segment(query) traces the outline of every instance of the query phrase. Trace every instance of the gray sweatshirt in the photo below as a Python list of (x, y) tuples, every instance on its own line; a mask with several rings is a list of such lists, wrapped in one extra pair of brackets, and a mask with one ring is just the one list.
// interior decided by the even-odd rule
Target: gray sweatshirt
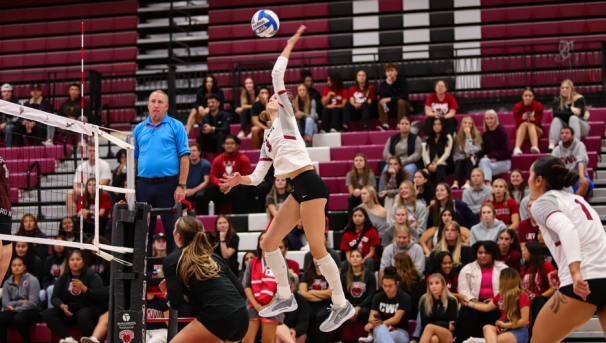
[(585, 168), (585, 176), (587, 176), (588, 155), (587, 152), (586, 147), (582, 141), (575, 139), (571, 145), (567, 148), (564, 147), (564, 142), (560, 141), (558, 145), (554, 149), (551, 156), (561, 159), (569, 170), (578, 171), (578, 165), (583, 165)]
[[(20, 281), (17, 286), (14, 282), (14, 275), (11, 275), (7, 281), (6, 280), (3, 286), (2, 299), (2, 309), (6, 310), (7, 306), (12, 306), (15, 313), (27, 310), (38, 310), (40, 306), (39, 305), (40, 285), (38, 279), (29, 273), (24, 273), (21, 277)], [(26, 299), (29, 301), (25, 303), (21, 301)]]
[(482, 203), (490, 198), (492, 190), (492, 186), (483, 185), (481, 189), (478, 192), (473, 186), (466, 189), (463, 192), (462, 200), (467, 204), (470, 209), (474, 214), (479, 215), (481, 210)]
[[(481, 143), (473, 144), (473, 138), (470, 136), (465, 138), (465, 146), (463, 152), (460, 145), (455, 145), (454, 147), (453, 160), (455, 161), (464, 160), (467, 155), (471, 155), (478, 154), (481, 150)], [(475, 159), (478, 160), (480, 159)]]
[(498, 243), (498, 238), (501, 232), (507, 229), (507, 226), (501, 221), (495, 218), (493, 225), (489, 228), (486, 227), (483, 222), (475, 225), (471, 228), (470, 235), (470, 246), (479, 241), (493, 241)]
[[(422, 235), (426, 231), (427, 215), (427, 211), (424, 203), (418, 201), (416, 207), (416, 211), (413, 211), (413, 205), (406, 205), (408, 212), (408, 219), (410, 223), (418, 222), (417, 229), (418, 235)], [(397, 200), (393, 207), (391, 213), (391, 223), (395, 223), (395, 213), (397, 209), (398, 205)]]
[(403, 248), (399, 247), (396, 242), (386, 247), (383, 253), (381, 260), (380, 269), (382, 273), (386, 267), (390, 266), (394, 266), (395, 262), (395, 257), (398, 253), (405, 252), (409, 254), (413, 260), (416, 268), (423, 275), (425, 268), (425, 256), (423, 250), (419, 244), (412, 238), (407, 246)]
[[(395, 155), (399, 157), (403, 166), (411, 163), (415, 163), (422, 158), (423, 147), (422, 146), (422, 140), (417, 136), (415, 142), (415, 146), (414, 153), (408, 157), (408, 136), (403, 136), (400, 140), (395, 147)], [(390, 153), (390, 139), (388, 139), (385, 146), (383, 153), (383, 158), (386, 162), (392, 156)]]
[(527, 209), (528, 201), (529, 203), (531, 197), (530, 194), (527, 194), (522, 200), (519, 205), (519, 209), (520, 221), (526, 219), (530, 217), (529, 213), (528, 213)]

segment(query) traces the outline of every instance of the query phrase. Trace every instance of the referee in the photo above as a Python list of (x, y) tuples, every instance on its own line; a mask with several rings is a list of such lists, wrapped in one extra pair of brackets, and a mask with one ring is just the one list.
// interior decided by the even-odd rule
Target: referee
[[(185, 198), (185, 191), (189, 168), (189, 155), (188, 138), (184, 127), (182, 123), (166, 115), (169, 106), (167, 94), (159, 89), (151, 93), (148, 104), (148, 108), (150, 115), (146, 120), (137, 125), (133, 133), (135, 140), (135, 166), (137, 174), (136, 197), (137, 202), (146, 202), (154, 208), (172, 208), (177, 200)], [(174, 248), (174, 239), (173, 235), (174, 221), (174, 215), (161, 216), (166, 236), (167, 248), (169, 254)], [(153, 237), (155, 233), (156, 221), (153, 217), (149, 224), (149, 237)], [(153, 241), (148, 238), (148, 254), (151, 254)], [(169, 197), (173, 193), (173, 198)]]

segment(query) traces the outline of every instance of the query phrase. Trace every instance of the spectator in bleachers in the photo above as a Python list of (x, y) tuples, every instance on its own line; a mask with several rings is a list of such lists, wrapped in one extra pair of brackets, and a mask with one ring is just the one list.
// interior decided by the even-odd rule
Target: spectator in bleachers
[[(80, 242), (80, 234), (81, 234), (80, 230), (75, 230), (76, 226), (75, 222), (73, 218), (68, 216), (63, 218), (60, 224), (59, 235), (63, 236), (66, 241), (75, 242)], [(89, 237), (84, 233), (82, 231), (82, 241), (87, 241)]]
[(426, 343), (449, 343), (454, 341), (453, 333), (454, 329), (452, 323), (456, 320), (458, 312), (458, 302), (454, 296), (447, 287), (447, 283), (442, 274), (437, 273), (429, 276), (427, 282), (427, 293), (421, 298), (419, 306), (420, 318), (421, 323), (417, 322), (417, 326), (422, 325), (422, 331), (421, 342)]
[(511, 198), (507, 189), (507, 183), (502, 179), (498, 179), (493, 183), (492, 190), (492, 194), (490, 199), (485, 201), (485, 203), (490, 203), (494, 206), (496, 219), (497, 219), (504, 223), (510, 229), (517, 231), (520, 219), (519, 214), (519, 208), (517, 202)]
[(440, 80), (435, 83), (435, 92), (427, 97), (425, 104), (425, 113), (427, 117), (424, 126), (424, 131), (428, 137), (430, 132), (431, 134), (435, 120), (440, 118), (444, 120), (443, 127), (444, 127), (444, 131), (454, 136), (457, 125), (457, 120), (455, 116), (458, 105), (456, 99), (451, 95), (447, 93), (448, 89), (448, 84), (444, 80)]
[(540, 243), (536, 242), (530, 242), (522, 248), (522, 253), (525, 263), (520, 272), (520, 276), (522, 281), (522, 285), (528, 294), (531, 302), (531, 309), (535, 319), (542, 308), (549, 299), (555, 293), (557, 289), (551, 286), (548, 281), (548, 274), (556, 270), (550, 262), (545, 262)]
[(475, 261), (466, 265), (460, 272), (458, 280), (458, 293), (466, 299), (469, 307), (461, 307), (455, 326), (455, 335), (457, 338), (456, 342), (463, 342), (471, 337), (483, 337), (483, 329), (484, 325), (492, 325), (497, 321), (500, 316), (498, 309), (487, 313), (480, 312), (474, 309), (475, 304), (486, 302), (492, 299), (499, 293), (500, 280), (500, 274), (502, 270), (508, 268), (505, 264), (496, 260), (500, 253), (497, 243), (493, 240), (488, 241), (479, 241), (472, 246), (472, 255)]
[(271, 128), (272, 122), (268, 122), (261, 120), (261, 114), (266, 108), (268, 102), (269, 96), (269, 88), (262, 86), (259, 91), (258, 100), (253, 104), (250, 112), (251, 120), (251, 141), (253, 149), (260, 149), (262, 145), (264, 138), (264, 132)]
[[(127, 179), (127, 166), (126, 168), (127, 160), (127, 154), (125, 149), (120, 149), (116, 154), (116, 159), (118, 163), (118, 167), (113, 171), (112, 176), (112, 181), (111, 186), (119, 188), (123, 188), (124, 184)], [(117, 202), (118, 195), (123, 194), (110, 191), (108, 192), (113, 205)]]
[[(66, 247), (59, 245), (54, 245), (50, 248), (52, 249), (52, 254), (48, 256), (44, 264), (43, 270), (43, 274), (41, 282), (42, 290), (45, 291), (48, 301), (48, 308), (52, 308), (52, 305), (50, 301), (54, 286), (62, 273), (67, 260), (68, 250)], [(54, 239), (65, 241), (64, 236), (59, 236)]]
[(269, 193), (275, 181), (273, 164), (269, 169), (263, 180), (260, 184), (253, 188), (253, 193), (255, 201), (254, 205), (254, 212), (260, 213), (265, 211), (265, 207), (266, 197)]
[(52, 333), (58, 336), (64, 343), (78, 343), (75, 339), (71, 337), (67, 329), (68, 326), (79, 326), (82, 336), (87, 337), (91, 336), (97, 324), (100, 315), (107, 311), (106, 295), (107, 290), (103, 285), (101, 278), (94, 270), (86, 267), (80, 250), (75, 250), (70, 252), (68, 260), (68, 266), (62, 274), (54, 288), (51, 300), (54, 307), (41, 312), (43, 319)]
[[(448, 251), (433, 252), (433, 258), (429, 260), (428, 271), (426, 280), (428, 285), (430, 284), (429, 280), (433, 274), (439, 274), (445, 279), (445, 286), (458, 300), (458, 277), (459, 271), (455, 268), (453, 255)], [(420, 306), (420, 310), (422, 311), (424, 307)], [(464, 300), (463, 297), (460, 298)]]
[(237, 136), (239, 138), (246, 136), (246, 132), (247, 126), (251, 124), (251, 114), (252, 104), (258, 100), (258, 93), (259, 91), (255, 82), (250, 76), (244, 80), (244, 86), (241, 92), (239, 102), (240, 106), (235, 109), (235, 113), (240, 116), (240, 131)]
[[(340, 271), (341, 269), (341, 264), (342, 266), (340, 254), (335, 249), (328, 247), (328, 235), (329, 234), (325, 233), (325, 243), (327, 251), (335, 261)], [(312, 256), (310, 252), (307, 252), (304, 257), (304, 264), (303, 269), (304, 271), (308, 270), (310, 264), (311, 264), (312, 260)]]
[[(13, 132), (15, 132), (15, 128), (20, 125), (19, 118), (2, 112), (0, 112), (1, 117), (0, 130), (2, 135), (5, 136), (5, 147), (12, 147), (13, 143)], [(7, 83), (4, 83), (1, 88), (2, 100), (15, 104), (19, 104), (19, 100), (13, 96), (13, 89), (11, 85)]]
[[(517, 234), (519, 243), (522, 249), (528, 242), (536, 241), (536, 234), (539, 228), (539, 227), (535, 220), (530, 215), (529, 217), (521, 221), (518, 227)], [(535, 200), (534, 199), (530, 199), (527, 204), (527, 210), (529, 214), (531, 211), (531, 207)]]
[(426, 283), (424, 277), (417, 269), (411, 256), (405, 252), (396, 254), (394, 265), (393, 267), (387, 267), (382, 275), (380, 275), (380, 279), (397, 272), (397, 276), (400, 280), (398, 288), (402, 292), (407, 294), (411, 299), (412, 303), (409, 315), (409, 318), (416, 318), (418, 314), (418, 306), (420, 298), (424, 293), (426, 289)]
[(266, 209), (268, 214), (272, 219), (276, 215), (279, 209), (289, 196), (292, 192), (292, 188), (290, 184), (286, 178), (275, 178), (273, 186), (266, 198), (265, 203)]
[(351, 212), (356, 207), (361, 204), (361, 191), (364, 186), (376, 187), (376, 178), (364, 154), (362, 153), (357, 153), (354, 158), (352, 170), (346, 174), (346, 183), (350, 196), (348, 200), (348, 211)]
[(492, 192), (492, 187), (485, 184), (485, 176), (484, 171), (480, 168), (474, 168), (471, 173), (471, 187), (465, 189), (463, 192), (462, 200), (468, 205), (470, 209), (474, 214), (479, 215), (482, 204), (486, 201), (490, 199)]
[[(383, 153), (383, 159), (386, 161), (393, 156), (399, 157), (402, 165), (406, 170), (410, 172), (411, 176), (414, 175), (418, 168), (418, 164), (422, 164), (423, 147), (421, 139), (415, 134), (411, 132), (411, 123), (409, 117), (404, 117), (400, 119), (398, 128), (400, 132), (390, 137), (390, 138), (386, 143)], [(382, 172), (386, 171), (389, 166), (386, 166)], [(382, 191), (383, 190), (380, 186), (378, 190)]]
[(88, 161), (79, 165), (74, 175), (74, 180), (73, 189), (68, 191), (66, 195), (66, 204), (69, 216), (74, 216), (77, 214), (81, 191), (81, 183), (91, 178), (95, 178), (96, 163), (99, 163), (99, 169), (100, 173), (99, 177), (101, 185), (109, 185), (111, 180), (112, 174), (109, 163), (102, 159), (96, 160), (95, 155), (95, 145), (92, 141), (87, 144), (86, 150)]
[(332, 293), (327, 282), (325, 277), (321, 273), (316, 260), (314, 257), (313, 262), (308, 264), (306, 271), (302, 274), (299, 288), (299, 292), (307, 301), (309, 305), (309, 325), (307, 338), (309, 342), (327, 342), (328, 337), (328, 333), (322, 332), (319, 328), (320, 324), (329, 317), (329, 310), (331, 302), (330, 298)]
[(449, 207), (454, 209), (457, 213), (457, 222), (463, 227), (469, 228), (479, 222), (478, 218), (469, 208), (465, 202), (455, 199), (449, 185), (445, 183), (440, 183), (436, 188), (436, 198), (428, 211), (428, 216), (427, 221), (428, 225), (438, 225), (441, 211), (445, 208)]
[(384, 231), (380, 238), (381, 238), (381, 244), (384, 249), (393, 242), (396, 230), (401, 230), (406, 229), (411, 232), (412, 238), (418, 242), (420, 238), (418, 232), (415, 227), (409, 226), (408, 215), (408, 210), (404, 205), (399, 207), (395, 207), (395, 221), (388, 229)]
[(295, 261), (290, 259), (287, 259), (286, 256), (287, 253), (290, 249), (290, 244), (289, 239), (285, 237), (279, 246), (279, 248), (286, 262), (288, 269), (294, 273), (297, 280), (300, 276), (301, 273), (299, 264)]
[(195, 124), (202, 127), (202, 118), (209, 113), (207, 99), (207, 95), (215, 94), (219, 99), (220, 104), (219, 104), (218, 108), (223, 111), (224, 93), (219, 87), (214, 75), (207, 75), (203, 84), (196, 90), (196, 100), (190, 113), (185, 128), (188, 135)]
[(453, 166), (453, 157), (451, 153), (452, 152), (453, 142), (452, 136), (443, 129), (446, 122), (443, 118), (438, 118), (433, 122), (432, 131), (429, 132), (426, 146), (423, 152), (423, 156), (424, 164), (431, 177), (435, 177), (437, 183), (441, 183), (446, 182), (446, 176), (452, 172)]
[(523, 100), (517, 103), (513, 109), (513, 114), (516, 124), (516, 141), (513, 153), (514, 155), (518, 155), (522, 154), (521, 146), (526, 139), (530, 140), (531, 146), (530, 153), (540, 153), (539, 145), (539, 141), (543, 136), (542, 120), (543, 118), (543, 105), (539, 102), (535, 101), (534, 91), (532, 87), (529, 86), (524, 89), (522, 96)]
[(284, 325), (278, 325), (276, 333), (276, 343), (305, 343), (309, 324), (310, 313), (309, 312), (309, 305), (306, 299), (297, 291), (298, 287), (295, 282), (295, 278), (292, 273), (289, 273), (291, 291), (293, 294), (297, 302), (297, 309), (294, 311), (284, 313)]
[(238, 263), (237, 258), (239, 247), (239, 243), (240, 239), (229, 218), (221, 214), (216, 217), (214, 230), (212, 233), (215, 242), (214, 253), (222, 257), (235, 275), (238, 275)]
[(305, 141), (307, 146), (311, 146), (312, 138), (318, 131), (316, 122), (318, 121), (317, 105), (316, 100), (312, 98), (305, 84), (299, 84), (297, 87), (297, 94), (294, 101), (294, 107), (298, 110), (295, 114), (300, 134), (301, 134)]
[(408, 170), (402, 167), (399, 156), (392, 156), (387, 161), (388, 170), (384, 171), (381, 176), (382, 181), (384, 188), (379, 194), (379, 198), (384, 198), (384, 207), (386, 210), (386, 218), (391, 218), (391, 212), (399, 192), (399, 185), (403, 182), (411, 179), (412, 176)]
[(14, 257), (11, 263), (11, 276), (4, 283), (2, 289), (2, 312), (0, 312), (0, 342), (9, 342), (7, 338), (7, 332), (9, 327), (15, 327), (21, 336), (24, 343), (31, 343), (30, 327), (40, 322), (42, 318), (39, 311), (41, 307), (39, 296), (40, 292), (40, 284), (37, 278), (28, 272), (25, 262), (21, 257)]
[[(187, 188), (185, 191), (185, 199), (191, 202), (195, 200), (197, 205), (201, 204), (203, 200), (205, 188), (209, 185), (209, 176), (211, 168), (211, 163), (205, 159), (201, 158), (201, 150), (199, 144), (192, 141), (189, 145), (190, 152), (189, 159), (189, 171), (186, 184)], [(195, 210), (200, 214), (200, 209), (198, 208)]]
[(384, 273), (385, 268), (391, 266), (395, 265), (395, 259), (396, 255), (403, 252), (408, 254), (412, 258), (416, 268), (422, 275), (425, 270), (425, 258), (422, 247), (417, 243), (407, 227), (400, 227), (394, 233), (394, 238), (391, 244), (384, 249), (380, 264), (380, 276)]
[(92, 235), (95, 230), (95, 215), (99, 217), (100, 222), (99, 227), (99, 234), (103, 237), (105, 234), (105, 227), (112, 214), (111, 211), (112, 210), (111, 201), (108, 194), (102, 189), (99, 190), (99, 197), (100, 201), (99, 208), (99, 213), (95, 213), (95, 196), (96, 182), (94, 178), (89, 178), (86, 182), (86, 186), (83, 195), (83, 202), (79, 202), (77, 215), (84, 218), (84, 231)]
[[(155, 234), (153, 238), (152, 253), (152, 257), (167, 257), (167, 247), (166, 236), (164, 232), (160, 232)], [(157, 264), (152, 266), (151, 270), (148, 270), (147, 277), (154, 278), (158, 278), (163, 277), (162, 264)]]
[(553, 256), (547, 247), (544, 240), (542, 236), (542, 232), (538, 229), (536, 232), (536, 241), (540, 244), (543, 254), (545, 262), (546, 261), (552, 264), (557, 271), (559, 268)]
[(498, 239), (499, 248), (501, 253), (497, 260), (507, 264), (508, 268), (512, 268), (518, 271), (520, 270), (521, 260), (522, 258), (520, 244), (517, 239), (515, 230), (508, 229), (501, 232)]
[[(434, 247), (429, 257), (429, 265), (433, 265), (438, 254), (445, 252), (451, 254), (452, 259), (452, 263), (457, 274), (457, 275), (464, 266), (470, 262), (470, 246), (464, 241), (464, 237), (462, 233), (462, 229), (456, 221), (451, 221), (445, 228), (443, 234), (438, 242)], [(457, 293), (456, 286), (455, 289), (450, 291)]]
[(432, 204), (435, 198), (436, 188), (434, 184), (429, 181), (429, 175), (428, 171), (422, 169), (416, 171), (413, 176), (414, 188), (415, 188), (418, 200), (422, 202), (428, 209), (431, 203)]
[(368, 321), (371, 307), (377, 288), (377, 282), (374, 273), (366, 269), (364, 261), (364, 257), (361, 251), (356, 249), (350, 252), (350, 263), (347, 271), (341, 275), (341, 281), (345, 294), (347, 300), (354, 306), (356, 313), (349, 321), (362, 323), (364, 326)]
[(353, 86), (350, 87), (349, 92), (349, 100), (344, 109), (343, 126), (344, 130), (347, 131), (349, 127), (351, 118), (362, 119), (364, 127), (364, 131), (369, 131), (372, 104), (377, 100), (376, 92), (374, 86), (370, 84), (366, 71), (362, 70), (359, 70), (356, 75), (356, 79)]
[(589, 160), (585, 144), (579, 140), (575, 138), (575, 130), (571, 127), (563, 127), (561, 130), (561, 140), (557, 146), (553, 149), (552, 156), (559, 158), (566, 166), (570, 170), (578, 173), (580, 177), (578, 182), (573, 188), (576, 194), (584, 197), (594, 189), (594, 182), (588, 177), (587, 167)]
[(579, 140), (588, 136), (591, 127), (587, 121), (589, 117), (589, 113), (586, 108), (585, 98), (580, 94), (575, 92), (574, 83), (567, 79), (561, 82), (560, 94), (554, 98), (553, 105), (553, 119), (551, 123), (549, 134), (549, 146), (546, 152), (551, 153), (561, 139), (561, 129), (567, 126), (572, 128), (575, 133), (579, 136)]
[(509, 178), (508, 189), (509, 194), (513, 200), (520, 204), (523, 199), (530, 194), (530, 190), (527, 183), (521, 170), (515, 169), (511, 171)]
[[(84, 107), (83, 112), (84, 116), (83, 121), (88, 122), (91, 115), (91, 110), (89, 104), (86, 100), (82, 101), (81, 96), (81, 92), (80, 85), (73, 83), (69, 85), (69, 97), (66, 101), (62, 103), (57, 113), (58, 115), (72, 119), (80, 120), (82, 112), (82, 103), (84, 103)], [(55, 132), (55, 126), (48, 126), (48, 133), (47, 137), (48, 139), (46, 144), (52, 146)]]
[(306, 87), (311, 98), (311, 99), (315, 100), (316, 104), (316, 113), (322, 113), (322, 108), (323, 108), (321, 100), (323, 95), (313, 87), (314, 82), (314, 78), (309, 70), (301, 70), (301, 76), (303, 83)]
[(347, 102), (348, 97), (347, 90), (343, 87), (343, 83), (340, 74), (334, 72), (329, 75), (327, 79), (328, 87), (323, 90), (322, 97), (322, 106), (324, 106), (321, 116), (322, 124), (320, 133), (329, 132), (338, 132), (339, 130), (343, 130), (342, 122), (343, 112), (343, 108)]
[[(470, 244), (473, 245), (479, 241), (491, 241), (496, 243), (501, 232), (508, 229), (507, 227), (503, 222), (496, 218), (496, 214), (495, 209), (492, 203), (488, 202), (482, 205), (481, 210), (481, 222), (471, 228), (470, 233)], [(495, 255), (496, 259), (501, 255)]]
[(359, 342), (392, 343), (408, 343), (409, 339), (409, 326), (408, 322), (411, 317), (410, 312), (414, 304), (408, 295), (400, 291), (398, 287), (402, 282), (397, 280), (396, 275), (391, 274), (385, 276), (381, 283), (383, 292), (377, 293), (373, 300), (370, 315), (365, 330), (372, 334), (365, 338), (360, 338)]
[(252, 259), (256, 257), (256, 252), (254, 251), (248, 251), (250, 252), (246, 252), (244, 256), (242, 261), (240, 270), (238, 274), (237, 274), (241, 282), (244, 275), (248, 265)]
[(370, 221), (372, 226), (378, 231), (379, 237), (388, 228), (387, 219), (387, 212), (385, 208), (379, 204), (377, 197), (376, 190), (372, 187), (366, 186), (362, 188), (360, 199), (361, 197), (362, 203), (359, 207), (363, 208), (367, 211), (368, 217)]
[(479, 167), (485, 172), (485, 183), (490, 186), (492, 183), (492, 178), (510, 171), (511, 167), (511, 160), (510, 141), (506, 129), (499, 122), (497, 114), (494, 110), (488, 110), (484, 116), (484, 132), (482, 135), (484, 156), (479, 160)]
[(381, 243), (378, 232), (373, 226), (369, 217), (369, 213), (366, 209), (358, 207), (351, 212), (350, 219), (343, 233), (340, 250), (345, 252), (346, 261), (343, 261), (341, 267), (347, 270), (352, 250), (360, 250), (363, 254), (363, 261), (367, 270), (374, 272), (376, 269), (375, 265), (378, 263), (377, 248)]
[(266, 233), (264, 232), (259, 235), (257, 246), (257, 256), (248, 265), (242, 281), (246, 296), (248, 300), (247, 304), (247, 308), (249, 316), (249, 325), (247, 333), (242, 343), (254, 343), (259, 329), (261, 329), (262, 343), (274, 343), (276, 335), (276, 328), (283, 321), (284, 315), (280, 314), (270, 317), (265, 318), (259, 316), (259, 312), (266, 307), (273, 300), (273, 296), (277, 289), (277, 284), (273, 275), (268, 269), (265, 264), (265, 252), (261, 247), (261, 243)]
[(399, 124), (403, 117), (409, 117), (411, 112), (408, 97), (407, 81), (403, 78), (398, 78), (398, 74), (397, 65), (394, 63), (385, 63), (384, 68), (386, 77), (385, 81), (382, 81), (379, 88), (379, 95), (380, 99), (378, 104), (378, 108), (381, 122), (380, 130), (389, 130), (389, 113), (397, 113), (397, 119)]
[[(91, 250), (82, 250), (82, 257), (87, 268), (91, 269), (97, 273), (100, 277), (102, 281), (104, 287), (109, 287), (111, 276), (110, 262), (93, 253)], [(99, 239), (99, 243), (106, 245), (111, 245), (111, 242), (106, 238), (100, 235)], [(94, 244), (94, 237), (91, 237), (84, 243), (89, 244)], [(109, 295), (106, 291), (106, 299), (109, 300)]]
[(210, 94), (206, 95), (208, 114), (202, 117), (201, 128), (196, 138), (196, 140), (203, 152), (215, 153), (220, 154), (223, 150), (222, 144), (225, 136), (230, 134), (230, 127), (231, 117), (229, 113), (220, 109), (220, 98), (214, 94)]
[[(20, 118), (19, 121), (22, 125), (16, 127), (14, 132), (18, 133), (15, 140), (17, 143), (20, 139), (23, 146), (23, 136), (30, 136), (35, 137), (38, 144), (47, 144), (47, 125), (37, 122)], [(50, 113), (53, 113), (53, 108), (49, 100), (44, 98), (42, 95), (42, 89), (40, 84), (34, 83), (31, 87), (31, 98), (23, 104), (23, 106)]]
[(225, 175), (230, 176), (237, 172), (243, 175), (249, 175), (252, 171), (250, 160), (246, 155), (238, 151), (239, 146), (241, 142), (239, 138), (229, 135), (225, 138), (224, 146), (225, 152), (217, 156), (213, 161), (210, 173), (210, 184), (205, 188), (204, 199), (198, 206), (201, 215), (208, 215), (208, 205), (210, 201), (214, 201), (215, 207), (226, 202), (232, 202), (233, 214), (249, 213), (251, 201), (251, 190), (246, 185), (239, 185), (233, 188), (225, 195), (219, 187), (219, 179)]
[[(39, 256), (36, 254), (32, 244), (29, 244), (25, 242), (15, 242), (12, 257), (20, 257), (24, 262), (26, 266), (28, 273), (32, 275), (37, 278), (41, 285), (43, 278), (43, 263)], [(11, 274), (11, 269), (9, 269), (4, 277), (4, 281), (8, 280)]]
[(519, 205), (519, 208), (520, 220), (522, 220), (526, 219), (530, 217), (528, 210), (527, 212), (527, 207), (528, 203), (531, 199), (531, 195), (529, 194), (523, 198)]
[[(28, 213), (22, 216), (19, 227), (15, 235), (18, 236), (23, 236), (37, 238), (41, 238), (45, 239), (48, 238), (47, 235), (42, 232), (39, 227), (36, 218), (33, 214)], [(40, 259), (41, 261), (45, 261), (48, 255), (49, 247), (47, 244), (42, 244), (32, 243), (30, 244), (33, 248), (32, 253), (36, 254)], [(32, 271), (31, 266), (28, 270)]]
[(415, 228), (419, 236), (425, 231), (427, 226), (427, 210), (424, 202), (417, 201), (417, 194), (414, 186), (411, 181), (406, 181), (401, 183), (399, 189), (399, 196), (397, 202), (392, 209), (392, 214), (390, 222), (395, 222), (395, 212), (398, 207), (406, 207), (408, 214), (408, 220), (409, 226)]
[[(457, 221), (458, 218), (457, 213), (453, 208), (445, 207), (440, 214), (440, 220), (437, 224), (433, 222), (434, 226), (427, 229), (423, 234), (419, 242), (425, 254), (426, 255), (430, 255), (433, 249), (437, 246), (444, 236), (444, 232), (451, 223), (456, 223), (457, 227), (459, 225)], [(462, 239), (465, 243), (469, 241), (470, 233), (468, 228), (459, 226), (459, 230), (462, 234)]]
[(466, 179), (466, 183), (460, 188), (465, 189), (471, 187), (471, 175), (472, 171), (475, 167), (479, 157), (478, 155), (482, 148), (482, 141), (481, 134), (475, 125), (473, 118), (469, 116), (467, 116), (462, 119), (461, 126), (453, 141), (454, 148), (453, 157), (455, 165), (455, 174), (452, 189), (459, 189), (459, 182), (464, 175)]

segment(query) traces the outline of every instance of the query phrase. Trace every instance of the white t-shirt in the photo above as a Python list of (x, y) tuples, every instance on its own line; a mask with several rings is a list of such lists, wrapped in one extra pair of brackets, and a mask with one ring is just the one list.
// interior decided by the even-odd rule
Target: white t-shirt
[[(81, 183), (80, 173), (83, 172), (83, 184), (90, 178), (95, 178), (95, 172), (96, 166), (91, 166), (88, 161), (86, 161), (78, 166), (75, 175), (74, 179), (74, 183)], [(99, 165), (100, 177), (100, 181), (105, 179), (110, 180), (111, 185), (112, 174), (111, 169), (109, 163), (101, 159), (96, 161)]]

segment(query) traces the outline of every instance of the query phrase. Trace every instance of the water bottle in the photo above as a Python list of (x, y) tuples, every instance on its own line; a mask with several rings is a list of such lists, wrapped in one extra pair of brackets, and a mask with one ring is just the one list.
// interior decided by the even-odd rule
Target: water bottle
[(210, 215), (214, 215), (215, 213), (215, 209), (214, 202), (212, 201), (210, 201), (208, 205), (208, 214)]

